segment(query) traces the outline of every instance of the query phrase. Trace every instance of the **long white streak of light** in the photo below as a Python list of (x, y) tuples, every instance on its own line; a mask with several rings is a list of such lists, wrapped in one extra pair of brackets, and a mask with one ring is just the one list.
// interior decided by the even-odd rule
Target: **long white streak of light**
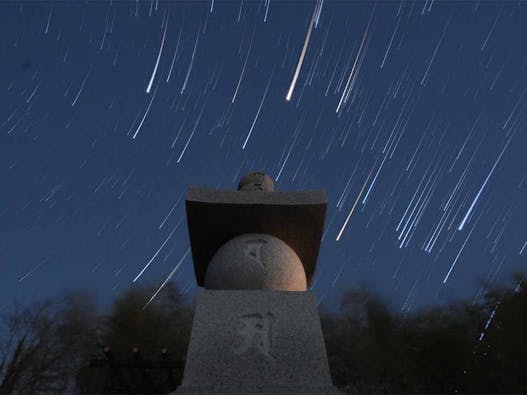
[(180, 41), (181, 39), (181, 35), (183, 27), (184, 24), (182, 22), (179, 33), (178, 40), (171, 64), (168, 75), (166, 81), (168, 83), (170, 79), (175, 61), (179, 50)]
[(456, 257), (450, 268), (443, 281), (444, 285), (445, 284), (449, 277), (458, 260), (468, 241), (472, 233), (480, 219), (482, 214), (480, 214), (480, 215), (474, 224), (463, 244)]
[(446, 24), (441, 35), (439, 40), (435, 48), (432, 56), (426, 70), (420, 83), (421, 86), (423, 86), (428, 75), (431, 66), (436, 56), (438, 50), (442, 42), (445, 33), (447, 29), (450, 22), (450, 18)]
[[(428, 173), (431, 168), (433, 161), (432, 161), (427, 169), (424, 174), (422, 178), (415, 191), (413, 196), (396, 228), (398, 232), (408, 213), (413, 204), (413, 208), (408, 217), (401, 233), (402, 234), (414, 212), (417, 205), (418, 205), (421, 198), (435, 172), (436, 168), (434, 168), (428, 177)], [(425, 179), (427, 179), (427, 181), (423, 188), (423, 190), (419, 196), (418, 200), (417, 200), (414, 205), (414, 201), (418, 194)]]
[(348, 70), (353, 60), (353, 52), (350, 51), (349, 55), (349, 59), (347, 61), (345, 66), (344, 67), (340, 77), (337, 85), (333, 91), (334, 96), (335, 95), (340, 91), (345, 79), (346, 70)]
[(389, 87), (384, 96), (380, 106), (378, 110), (372, 125), (373, 128), (376, 124), (382, 111), (384, 108), (387, 100), (391, 95), (391, 90), (394, 82), (393, 80)]
[[(7, 132), (8, 135), (17, 127), (27, 114), (31, 111), (33, 104), (30, 104), (18, 120)], [(68, 127), (69, 123), (68, 125), (65, 127)]]
[(157, 71), (162, 53), (164, 46), (165, 39), (168, 25), (169, 14), (167, 14), (164, 31), (163, 34), (159, 51), (155, 65), (148, 85), (146, 89), (146, 93), (150, 93)]
[(493, 24), (486, 37), (480, 49), (480, 51), (483, 51), (491, 35), (495, 28), (497, 22), (501, 14), (502, 9), (500, 7), (500, 9)]
[(524, 90), (520, 96), (519, 100), (517, 102), (513, 108), (508, 118), (502, 127), (502, 129), (506, 129), (513, 115), (523, 98), (523, 97), (527, 91), (527, 90)]
[(164, 225), (168, 218), (171, 214), (177, 205), (180, 201), (182, 196), (183, 196), (183, 194), (182, 192), (168, 213), (162, 222), (159, 226), (158, 229), (161, 229)]
[[(447, 230), (451, 230), (461, 209), (466, 203), (468, 199), (468, 195), (465, 195), (463, 199), (462, 200), (461, 204), (459, 204), (448, 226)], [(452, 232), (450, 237), (449, 238), (449, 242), (451, 242), (454, 237), (456, 233), (457, 232)], [(454, 207), (455, 206), (452, 206), (452, 210)]]
[(313, 12), (308, 30), (304, 44), (297, 66), (286, 97), (286, 101), (290, 101), (297, 81), (300, 71), (310, 38), (311, 32), (312, 32), (316, 15), (316, 4)]
[(36, 93), (42, 82), (43, 81), (40, 81), (35, 88), (31, 94), (26, 101), (27, 105), (29, 103)]
[(424, 198), (411, 223), (407, 230), (407, 232), (398, 248), (407, 247), (414, 232), (419, 223), (422, 216), (424, 212), (430, 201), (439, 179), (440, 173), (438, 173), (435, 180)]
[(239, 24), (241, 17), (242, 10), (243, 4), (243, 0), (241, 0), (238, 16), (237, 21)]
[[(355, 65), (354, 64), (355, 71), (352, 78), (351, 83), (350, 83), (344, 98), (343, 103), (346, 103), (348, 100), (350, 95), (353, 90), (355, 85), (361, 68), (364, 60), (365, 58), (365, 54), (369, 45), (370, 40), (368, 39), (366, 42), (366, 47), (365, 45), (364, 49), (360, 55), (359, 61), (355, 69)], [(340, 111), (336, 111), (337, 113)]]
[(434, 246), (447, 221), (449, 216), (452, 212), (452, 210), (447, 210), (449, 211), (444, 211), (444, 212), (433, 233), (430, 237), (427, 242), (425, 241), (426, 245), (424, 248), (424, 252), (431, 253)]
[(339, 241), (356, 207), (365, 188), (368, 183), (369, 179), (371, 176), (376, 164), (376, 162), (375, 162), (370, 171), (358, 195), (347, 217), (336, 238), (336, 241)]
[(382, 69), (383, 67), (390, 50), (396, 33), (398, 27), (401, 20), (401, 17), (399, 17), (395, 27), (393, 33), (386, 51), (380, 67)]
[(44, 259), (43, 261), (38, 264), (32, 269), (18, 280), (20, 282), (21, 282), (26, 279), (26, 278), (32, 274), (45, 263), (47, 262), (47, 259)]
[(395, 231), (398, 232), (401, 225), (406, 217), (406, 215), (412, 206), (412, 204), (427, 175), (429, 170), (431, 169), (432, 165), (435, 162), (431, 161), (428, 167), (425, 172), (414, 193), (410, 202), (406, 208), (403, 215), (401, 219), (397, 225), (397, 228), (395, 228)]
[[(407, 246), (406, 240), (412, 231), (417, 226), (417, 222), (416, 222), (419, 217), (424, 204), (426, 204), (427, 200), (429, 196), (429, 191), (427, 192), (427, 188), (428, 184), (427, 184), (424, 189), (415, 205), (406, 222), (402, 230), (400, 235), (398, 236), (398, 240), (402, 240), (398, 248), (403, 248), (403, 245)], [(424, 197), (423, 201), (421, 201), (425, 192), (427, 193)]]
[(46, 24), (45, 34), (48, 34), (48, 32), (52, 15), (53, 9), (53, 2), (51, 2), (50, 11), (48, 17), (47, 26)]
[(179, 226), (183, 218), (183, 215), (182, 217), (175, 226), (166, 239), (161, 245), (154, 255), (152, 257), (144, 267), (134, 279), (133, 282), (135, 283), (144, 272), (149, 266), (169, 240), (172, 236)]
[(356, 165), (346, 184), (346, 185), (336, 205), (340, 210), (341, 208), (341, 204), (343, 203), (344, 197), (350, 185), (352, 179), (355, 173), (358, 168), (360, 161), (360, 157), (359, 160)]
[(324, 0), (318, 0), (317, 3), (316, 10), (315, 23), (314, 28), (316, 29), (318, 25), (321, 14), (322, 9), (324, 2)]
[(410, 114), (404, 124), (399, 135), (394, 145), (393, 143), (393, 148), (389, 154), (389, 159), (393, 159), (392, 158), (401, 140), (403, 135), (406, 130), (410, 119), (412, 115), (413, 114)]
[(472, 155), (464, 169), (463, 172), (460, 177), (457, 184), (449, 198), (444, 207), (444, 210), (446, 210), (450, 204), (451, 200), (464, 181), (467, 174), (476, 155), (483, 140), (481, 138), (480, 142), (474, 151)]
[(347, 261), (345, 260), (341, 266), (331, 286), (332, 288), (336, 283), (336, 282), (340, 276), (345, 265), (345, 264)]
[(441, 167), (438, 172), (433, 183), (430, 188), (429, 191), (428, 195), (429, 195), (427, 199), (428, 201), (424, 207), (420, 210), (422, 212), (418, 213), (418, 222), (420, 219), (420, 217), (422, 217), (424, 210), (428, 205), (433, 193), (437, 187), (443, 168)]
[(267, 21), (268, 12), (269, 10), (270, 0), (267, 0), (266, 3), (267, 3), (266, 5), (266, 9), (264, 17), (264, 23), (268, 22)]
[(156, 95), (158, 87), (158, 85), (157, 85), (152, 96), (150, 101), (144, 114), (142, 119), (135, 132), (132, 138), (135, 139), (139, 132), (148, 114), (148, 113)]
[(341, 211), (343, 205), (347, 199), (350, 191), (349, 188), (351, 184), (351, 179), (354, 177), (350, 177), (338, 201), (336, 206), (338, 209), (338, 211)]
[(455, 197), (457, 192), (464, 181), (466, 174), (466, 173), (469, 168), (469, 166), (467, 166), (462, 174), (459, 179), (454, 189), (450, 195), (449, 198), (445, 204), (443, 211), (447, 211), (449, 207), (451, 202), (453, 202), (454, 197)]
[(451, 172), (456, 162), (459, 158), (464, 150), (467, 143), (470, 139), (478, 124), (482, 113), (480, 113), (477, 118), (469, 133), (461, 147), (456, 156), (449, 170), (449, 174)]
[(6, 126), (6, 125), (14, 116), (18, 111), (20, 109), (17, 107), (6, 120), (2, 123), (2, 127)]
[(373, 18), (373, 9), (366, 28), (355, 60), (353, 65), (345, 87), (342, 94), (341, 98), (338, 104), (335, 112), (338, 113), (342, 104), (343, 104), (344, 98), (348, 96), (348, 88), (353, 76), (354, 76), (356, 67), (366, 40), (367, 35)]
[[(242, 81), (246, 66), (251, 49), (252, 48), (253, 38), (251, 38), (250, 46), (249, 47), (242, 69), (239, 80), (234, 93), (231, 103), (234, 103), (235, 100), (237, 95), (238, 90)], [(253, 30), (253, 36), (251, 37), (254, 37), (254, 32)]]
[(74, 107), (80, 95), (83, 90), (89, 76), (91, 72), (91, 65), (90, 68), (87, 73), (85, 77), (82, 82), (81, 86), (73, 102), (72, 103), (72, 107)]
[[(397, 129), (401, 119), (405, 111), (411, 95), (409, 95), (403, 106), (395, 123), (392, 129), (392, 131), (381, 153), (385, 153), (387, 149), (389, 151), (391, 148), (392, 143), (393, 145), (392, 137)], [(395, 135), (397, 135), (398, 131), (397, 132)]]
[(403, 6), (405, 6), (404, 0), (402, 0), (400, 4), (396, 15), (399, 16), (401, 11), (403, 8)]
[(177, 161), (177, 163), (180, 163), (181, 160), (192, 138), (197, 128), (198, 124), (201, 119), (202, 115), (203, 115), (204, 107), (203, 107), (195, 123), (192, 131), (181, 153)]
[(519, 253), (521, 255), (525, 249), (527, 245), (527, 240), (526, 240), (521, 249)]
[(283, 163), (277, 176), (276, 181), (278, 181), (287, 162), (294, 146), (296, 142), (298, 135), (294, 137), (294, 139), (285, 158)]
[(500, 297), (500, 299), (494, 308), (486, 322), (484, 330), (480, 333), (480, 336), (478, 340), (480, 342), (482, 341), (485, 335), (485, 331), (487, 330), (490, 325), (492, 321), (495, 316), (497, 309), (498, 308), (500, 304), (502, 299)]
[(183, 93), (186, 88), (187, 83), (191, 72), (194, 60), (195, 54), (199, 40), (199, 36), (201, 28), (201, 25), (197, 31), (197, 35), (192, 54), (191, 59), (182, 88), (181, 89), (180, 94), (184, 94)]
[(327, 96), (333, 82), (333, 81), (337, 68), (336, 66), (339, 64), (342, 54), (343, 50), (343, 46), (342, 46), (336, 61), (335, 64), (335, 66), (332, 73), (328, 84), (324, 94), (325, 98)]
[(497, 218), (486, 236), (487, 239), (489, 239), (494, 230), (498, 224), (500, 220), (500, 218)]
[(182, 257), (168, 276), (162, 284), (149, 300), (145, 305), (143, 308), (143, 310), (151, 303), (161, 290), (168, 282), (177, 270), (181, 264), (190, 252), (190, 248), (188, 248), (184, 255)]
[(242, 149), (246, 149), (245, 148), (249, 139), (251, 135), (258, 118), (264, 102), (272, 79), (272, 74), (265, 89), (265, 90), (262, 98), (257, 112), (250, 129), (243, 144)]
[(170, 149), (173, 149), (181, 133), (186, 122), (186, 119), (184, 119), (177, 134), (172, 143)]
[(424, 139), (428, 133), (429, 129), (431, 126), (433, 119), (433, 117), (429, 122), (427, 126), (427, 127), (423, 133), (415, 151), (414, 152), (408, 164), (405, 169), (405, 171), (408, 171), (412, 164), (422, 144)]
[(371, 184), (366, 193), (362, 201), (362, 204), (365, 204), (366, 201), (375, 184), (379, 174), (382, 169), (384, 164), (386, 160), (388, 155), (386, 154), (373, 179)]
[(461, 231), (466, 224), (467, 220), (478, 201), (480, 196), (486, 185), (493, 173), (497, 165), (501, 159), (511, 140), (510, 138), (504, 147), (501, 152), (494, 164), (492, 168), (478, 192), (472, 203), (466, 213), (463, 219), (460, 223), (458, 227), (458, 231)]

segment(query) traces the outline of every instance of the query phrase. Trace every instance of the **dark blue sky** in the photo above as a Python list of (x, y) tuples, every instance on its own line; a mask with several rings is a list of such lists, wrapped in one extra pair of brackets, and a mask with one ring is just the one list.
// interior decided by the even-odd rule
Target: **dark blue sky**
[(512, 284), (512, 272), (527, 269), (527, 3), (517, 2), (391, 1), (377, 2), (290, 2), (268, 1), (167, 2), (0, 2), (1, 59), (0, 91), (0, 308), (81, 288), (94, 291), (105, 304), (135, 282), (160, 285), (183, 258), (172, 278), (189, 296), (196, 292), (182, 198), (189, 185), (234, 189), (240, 174), (262, 169), (275, 178), (279, 190), (326, 189), (330, 201), (314, 290), (323, 305), (335, 307), (344, 288), (361, 287), (383, 295), (395, 309), (404, 311), (463, 298), (477, 302), (483, 290), (481, 281)]

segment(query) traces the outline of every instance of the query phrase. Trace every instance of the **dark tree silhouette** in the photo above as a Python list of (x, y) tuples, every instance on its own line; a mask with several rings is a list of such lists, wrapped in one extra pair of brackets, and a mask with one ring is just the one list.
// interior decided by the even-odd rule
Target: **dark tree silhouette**
[[(322, 312), (321, 317), (333, 380), (342, 391), (351, 393), (527, 393), (527, 290), (522, 276), (517, 275), (511, 288), (489, 287), (482, 304), (474, 305), (460, 302), (450, 306), (434, 307), (408, 314), (394, 313), (377, 297), (362, 291), (350, 290), (343, 295), (340, 312), (336, 313)], [(27, 308), (18, 307), (2, 317), (3, 328), (0, 332), (0, 393), (32, 394), (41, 393), (167, 393), (175, 389), (181, 380), (192, 320), (192, 310), (174, 286), (169, 284), (146, 309), (145, 304), (154, 292), (153, 287), (134, 287), (125, 291), (107, 311), (99, 311), (92, 297), (85, 293), (70, 293), (58, 303), (39, 303)]]
[(68, 379), (67, 372), (64, 368), (64, 361), (56, 326), (54, 322), (51, 302), (37, 303), (28, 309), (17, 306), (12, 314), (2, 317), (2, 324), (0, 344), (0, 393), (33, 394), (38, 392), (51, 393), (63, 392), (67, 389)]
[[(94, 393), (122, 392), (133, 393), (166, 393), (173, 390), (181, 381), (192, 319), (192, 312), (190, 307), (184, 303), (180, 294), (172, 284), (168, 284), (152, 303), (145, 307), (147, 302), (156, 289), (152, 287), (135, 287), (128, 290), (116, 300), (109, 313), (100, 316), (97, 331), (99, 348), (92, 346), (92, 355), (86, 360), (84, 366), (77, 373), (77, 387), (79, 392)], [(102, 351), (106, 351), (105, 357)]]
[(379, 299), (364, 292), (348, 291), (343, 296), (340, 314), (323, 314), (322, 319), (331, 370), (335, 384), (348, 393), (527, 393), (527, 294), (527, 290), (522, 276), (517, 275), (512, 289), (493, 288), (488, 291), (482, 306), (459, 302), (451, 306), (430, 308), (410, 314), (397, 314), (389, 311)]

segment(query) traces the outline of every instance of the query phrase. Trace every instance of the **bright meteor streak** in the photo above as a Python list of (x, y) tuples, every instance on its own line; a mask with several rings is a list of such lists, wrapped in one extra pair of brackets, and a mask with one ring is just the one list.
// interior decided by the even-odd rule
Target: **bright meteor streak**
[(149, 261), (134, 279), (133, 282), (135, 283), (149, 266), (170, 239), (180, 224), (183, 217), (182, 217), (175, 226), (169, 235)]
[(479, 190), (477, 194), (458, 227), (458, 231), (462, 231), (464, 227), (477, 202), (486, 185), (493, 173), (497, 165), (501, 159), (511, 140), (510, 138), (498, 157), (493, 166)]
[(372, 167), (360, 191), (348, 215), (340, 231), (337, 236), (336, 241), (339, 241), (356, 207), (366, 187), (374, 169), (376, 165), (377, 161), (376, 161)]
[(162, 38), (160, 47), (155, 65), (148, 85), (146, 89), (146, 93), (150, 93), (157, 71), (162, 53), (164, 45), (167, 30), (168, 22), (168, 14), (165, 22), (165, 26)]
[(356, 80), (356, 76), (360, 67), (361, 61), (358, 68), (359, 59), (361, 59), (363, 52), (364, 45), (367, 37), (373, 16), (373, 9), (362, 39), (358, 52), (347, 81), (340, 100), (338, 104), (335, 112), (338, 113), (342, 105), (342, 104), (346, 102), (349, 95), (350, 90), (350, 83)]
[(286, 97), (286, 101), (290, 101), (297, 81), (307, 48), (310, 38), (311, 33), (313, 29), (314, 24), (317, 12), (317, 5), (315, 8), (311, 20), (306, 37), (304, 44), (297, 66)]
[(164, 281), (162, 284), (148, 301), (143, 308), (143, 311), (150, 304), (162, 289), (168, 282), (180, 266), (181, 264), (189, 253), (190, 252), (190, 248), (189, 247), (183, 256), (176, 265), (169, 275)]

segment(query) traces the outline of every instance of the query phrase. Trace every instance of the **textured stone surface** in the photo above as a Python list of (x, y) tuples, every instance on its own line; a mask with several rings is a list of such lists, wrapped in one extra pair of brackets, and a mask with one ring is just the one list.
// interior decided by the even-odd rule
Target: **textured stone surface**
[(330, 386), (315, 387), (311, 386), (285, 387), (277, 385), (264, 388), (256, 387), (244, 387), (236, 390), (220, 389), (213, 387), (182, 387), (175, 391), (170, 393), (170, 395), (185, 395), (198, 394), (203, 395), (207, 394), (216, 395), (253, 394), (258, 395), (345, 395), (334, 387)]
[(205, 287), (209, 289), (223, 289), (234, 290), (239, 289), (297, 291), (306, 291), (306, 278), (303, 266), (297, 255), (289, 246), (279, 239), (273, 236), (264, 234), (244, 234), (231, 239), (216, 252), (208, 266), (205, 278)]
[(236, 191), (201, 188), (190, 188), (187, 193), (186, 206), (188, 227), (195, 272), (198, 285), (203, 287), (207, 266), (215, 252), (230, 239), (245, 233), (263, 233), (272, 235), (282, 240), (293, 249), (300, 259), (304, 267), (308, 287), (313, 277), (323, 230), (327, 203), (325, 191), (266, 192), (262, 191)]
[(337, 393), (332, 385), (315, 298), (310, 292), (203, 290), (198, 297), (191, 338), (188, 351), (183, 381), (176, 393), (227, 394), (239, 393), (278, 394), (322, 394)]
[(271, 177), (264, 173), (260, 172), (253, 172), (248, 174), (241, 178), (238, 185), (238, 191), (266, 191), (271, 192), (275, 190), (274, 182)]

